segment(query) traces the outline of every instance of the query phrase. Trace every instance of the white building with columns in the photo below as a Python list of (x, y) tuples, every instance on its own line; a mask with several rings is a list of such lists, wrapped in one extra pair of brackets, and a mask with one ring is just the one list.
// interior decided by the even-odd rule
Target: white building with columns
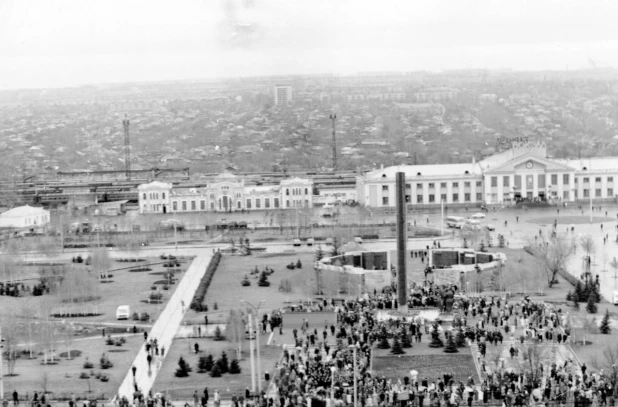
[(590, 158), (579, 160), (566, 160), (547, 158), (545, 143), (517, 143), (513, 148), (485, 159), (477, 163), (404, 166), (391, 167), (378, 169), (357, 177), (356, 183), (358, 203), (370, 207), (395, 207), (395, 174), (400, 171), (406, 173), (406, 202), (415, 205), (439, 205), (442, 201), (446, 204), (513, 204), (519, 202), (575, 202), (579, 200), (608, 201), (616, 201), (616, 189), (613, 182), (618, 175), (618, 158), (612, 157)]
[(313, 207), (313, 180), (297, 178), (284, 179), (277, 185), (258, 185), (246, 184), (243, 178), (228, 173), (224, 173), (214, 178), (209, 182), (195, 186), (175, 186), (166, 183), (154, 182), (138, 185), (140, 213), (164, 213), (203, 212), (227, 212), (283, 209), (309, 207)]

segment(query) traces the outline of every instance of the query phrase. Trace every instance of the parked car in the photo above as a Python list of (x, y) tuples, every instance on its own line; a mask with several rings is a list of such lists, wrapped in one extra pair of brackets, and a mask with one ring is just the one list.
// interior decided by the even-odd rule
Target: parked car
[(130, 306), (128, 305), (122, 305), (117, 308), (116, 315), (117, 320), (124, 319), (129, 319), (131, 314), (130, 313)]
[(238, 228), (243, 229), (247, 229), (248, 227), (248, 223), (245, 221), (241, 221), (237, 223), (238, 227)]
[(294, 239), (293, 242), (293, 246), (301, 246), (302, 243), (300, 239)]
[(334, 241), (333, 242), (333, 238), (328, 238), (325, 240), (325, 244), (328, 245), (333, 245)]
[(238, 223), (236, 221), (232, 221), (228, 223), (228, 227), (229, 229), (233, 229), (238, 228)]
[(485, 227), (486, 230), (491, 231), (495, 231), (495, 226), (492, 224), (486, 224)]
[(309, 238), (308, 240), (307, 238), (307, 246), (313, 246), (314, 242), (315, 242), (313, 238)]
[(160, 222), (159, 226), (161, 229), (170, 230), (174, 230), (181, 231), (185, 229), (185, 227), (184, 223), (178, 220), (174, 219), (168, 219), (170, 220), (165, 220)]

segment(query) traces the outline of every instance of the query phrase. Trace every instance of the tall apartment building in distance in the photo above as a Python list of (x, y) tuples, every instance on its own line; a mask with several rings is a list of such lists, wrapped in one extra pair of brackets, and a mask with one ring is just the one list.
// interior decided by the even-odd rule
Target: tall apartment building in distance
[(277, 85), (274, 87), (275, 99), (275, 106), (284, 106), (291, 102), (292, 98), (292, 87), (289, 85)]

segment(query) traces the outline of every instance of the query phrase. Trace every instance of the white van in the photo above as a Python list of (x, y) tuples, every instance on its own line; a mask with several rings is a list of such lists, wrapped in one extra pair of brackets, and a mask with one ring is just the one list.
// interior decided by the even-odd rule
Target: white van
[(454, 216), (447, 216), (445, 220), (445, 222), (448, 227), (455, 228), (460, 228), (464, 225), (465, 221), (466, 220), (462, 217)]
[(613, 297), (612, 302), (614, 305), (618, 305), (618, 291), (613, 291)]
[(481, 223), (479, 220), (473, 219), (466, 219), (465, 222), (464, 228), (474, 230), (480, 230), (481, 228)]
[(130, 317), (130, 306), (128, 305), (122, 305), (117, 308), (116, 315), (117, 320), (124, 319), (129, 319)]

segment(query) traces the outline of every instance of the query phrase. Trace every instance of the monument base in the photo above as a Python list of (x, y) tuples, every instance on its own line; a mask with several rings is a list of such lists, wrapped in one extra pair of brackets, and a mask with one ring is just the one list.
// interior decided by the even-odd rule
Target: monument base
[(398, 307), (397, 311), (402, 314), (407, 314), (408, 312), (408, 306), (407, 304), (405, 305), (398, 305)]

